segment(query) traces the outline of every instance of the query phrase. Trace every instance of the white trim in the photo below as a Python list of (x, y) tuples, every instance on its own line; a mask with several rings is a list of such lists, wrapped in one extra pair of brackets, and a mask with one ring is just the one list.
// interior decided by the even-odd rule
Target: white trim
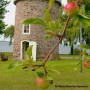
[(30, 41), (29, 43), (29, 47), (31, 45), (33, 45), (32, 52), (33, 61), (36, 61), (36, 54), (37, 50), (36, 52), (37, 48), (37, 43), (33, 41)]
[(37, 43), (33, 41), (26, 40), (22, 40), (24, 41), (21, 41), (21, 46), (20, 55), (20, 59), (22, 59), (22, 43), (26, 41), (27, 42), (29, 42), (29, 46), (32, 45), (33, 45), (32, 53), (33, 61), (36, 61), (36, 54), (37, 50), (36, 52), (37, 48)]
[(22, 30), (22, 34), (26, 35), (29, 34), (30, 34), (31, 28), (30, 30), (31, 24), (29, 24), (29, 32), (27, 33), (24, 32), (24, 28), (25, 24), (23, 24)]

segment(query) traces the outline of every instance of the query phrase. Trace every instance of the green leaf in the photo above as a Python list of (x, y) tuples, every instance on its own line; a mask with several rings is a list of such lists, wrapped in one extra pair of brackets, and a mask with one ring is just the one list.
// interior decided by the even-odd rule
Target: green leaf
[(30, 45), (27, 49), (26, 54), (27, 54), (29, 59), (32, 59), (32, 51), (33, 45)]
[(53, 80), (52, 76), (49, 75), (45, 78), (48, 80)]
[(47, 21), (47, 22), (51, 20), (50, 14), (50, 10), (52, 7), (55, 1), (56, 0), (49, 0), (49, 4), (45, 11), (44, 16), (45, 21)]
[(53, 29), (56, 29), (53, 31), (56, 31), (57, 27), (55, 19), (54, 21), (53, 19), (50, 23)]
[(86, 24), (88, 26), (90, 26), (90, 18), (84, 15), (78, 15), (78, 18), (81, 23), (85, 25)]
[(74, 70), (77, 70), (78, 66), (80, 66), (82, 62), (81, 60), (75, 67)]
[(56, 74), (60, 74), (61, 73), (57, 70), (53, 69), (54, 70), (48, 70), (48, 72), (51, 72)]
[(46, 20), (47, 22), (51, 20), (50, 15), (50, 9), (48, 8), (46, 8), (44, 15), (45, 22)]
[(51, 9), (53, 5), (55, 1), (56, 0), (49, 0), (49, 6)]
[(40, 72), (37, 72), (38, 77), (44, 77), (44, 73)]
[(50, 14), (50, 10), (52, 7), (55, 1), (56, 0), (49, 0), (49, 4), (45, 11), (44, 15), (44, 19), (47, 21), (50, 21), (51, 19)]
[[(56, 32), (58, 28), (57, 24), (55, 20), (51, 20), (53, 21), (49, 21), (47, 24), (47, 28), (46, 26), (45, 32), (52, 32), (55, 31)], [(52, 33), (50, 33), (50, 34), (51, 34)]]
[(8, 66), (8, 70), (12, 70), (16, 68), (17, 67), (22, 65), (22, 62), (16, 62), (15, 64), (11, 64)]
[(45, 23), (44, 20), (43, 20), (39, 18), (30, 18), (26, 19), (23, 23), (24, 24), (37, 24), (44, 25), (45, 27)]
[(27, 59), (22, 61), (22, 65), (23, 67), (27, 67), (32, 66), (33, 60), (31, 59)]

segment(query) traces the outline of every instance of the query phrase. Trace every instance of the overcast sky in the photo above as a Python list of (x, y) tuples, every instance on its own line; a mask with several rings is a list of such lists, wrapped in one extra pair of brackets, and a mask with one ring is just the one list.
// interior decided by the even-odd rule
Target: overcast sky
[(10, 27), (10, 25), (14, 25), (15, 21), (15, 5), (13, 4), (13, 0), (11, 0), (10, 4), (5, 8), (10, 12), (7, 12), (5, 15), (5, 20), (4, 18), (5, 23), (9, 25)]
[[(5, 14), (5, 19), (4, 20), (5, 22), (8, 26), (16, 24), (15, 23), (15, 5), (13, 3), (14, 0), (11, 0), (10, 4), (5, 8), (8, 10), (9, 10), (9, 12)], [(62, 0), (62, 3), (65, 5), (67, 0)], [(5, 38), (1, 37), (0, 40), (3, 40)], [(61, 0), (60, 0), (60, 1), (61, 1)]]

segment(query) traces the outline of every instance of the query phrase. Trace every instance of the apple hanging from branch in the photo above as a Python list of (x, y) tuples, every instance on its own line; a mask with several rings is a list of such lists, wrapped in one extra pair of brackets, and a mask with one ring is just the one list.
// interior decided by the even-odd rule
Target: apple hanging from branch
[(39, 88), (43, 89), (47, 89), (48, 88), (50, 83), (49, 84), (49, 80), (48, 80), (43, 77), (37, 77), (36, 80), (36, 84)]
[(90, 61), (85, 61), (84, 64), (85, 69), (86, 68), (90, 68)]
[(65, 5), (64, 10), (66, 15), (72, 17), (70, 16), (74, 16), (78, 14), (79, 8), (78, 4), (75, 2), (69, 2)]

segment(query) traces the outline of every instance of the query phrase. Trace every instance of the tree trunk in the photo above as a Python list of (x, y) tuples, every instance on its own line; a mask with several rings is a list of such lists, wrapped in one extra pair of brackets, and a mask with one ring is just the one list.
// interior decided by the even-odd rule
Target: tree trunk
[(71, 55), (73, 55), (73, 44), (71, 47)]

